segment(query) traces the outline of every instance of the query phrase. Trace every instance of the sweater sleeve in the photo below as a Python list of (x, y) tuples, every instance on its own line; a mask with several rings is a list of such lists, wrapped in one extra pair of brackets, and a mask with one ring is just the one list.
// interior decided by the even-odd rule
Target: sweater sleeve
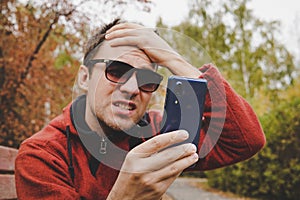
[(228, 82), (223, 78), (217, 68), (210, 64), (204, 66), (200, 69), (203, 73), (201, 77), (207, 80), (208, 84), (208, 92), (206, 98), (199, 144), (199, 156), (200, 158), (196, 166), (196, 167), (191, 170), (208, 170), (217, 168), (232, 164), (250, 158), (260, 150), (265, 144), (265, 137), (261, 126), (256, 115), (250, 105), (232, 89)]
[(16, 159), (15, 168), (16, 166), (15, 174), (16, 184), (18, 199), (45, 199), (68, 199), (72, 200), (76, 199), (80, 199), (79, 194), (75, 190), (70, 176), (68, 172), (68, 165), (66, 160), (66, 156), (62, 147), (57, 146), (54, 148), (46, 142), (35, 141), (33, 142), (25, 142), (20, 147), (18, 155)]

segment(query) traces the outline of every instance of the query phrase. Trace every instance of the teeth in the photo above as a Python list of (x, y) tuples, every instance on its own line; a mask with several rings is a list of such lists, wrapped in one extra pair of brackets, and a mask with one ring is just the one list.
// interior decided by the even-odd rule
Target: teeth
[(133, 107), (128, 105), (128, 104), (117, 103), (116, 106), (117, 106), (123, 109), (129, 110), (133, 110)]

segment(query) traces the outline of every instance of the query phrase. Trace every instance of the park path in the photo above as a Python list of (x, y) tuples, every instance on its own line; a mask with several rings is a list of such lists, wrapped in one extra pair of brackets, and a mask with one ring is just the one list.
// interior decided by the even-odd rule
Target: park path
[(175, 180), (171, 186), (167, 191), (167, 195), (171, 197), (174, 200), (231, 200), (233, 199), (223, 197), (219, 195), (203, 190), (192, 185), (194, 181), (194, 183), (198, 181), (199, 182), (203, 181), (203, 179), (193, 178), (182, 178), (180, 177)]

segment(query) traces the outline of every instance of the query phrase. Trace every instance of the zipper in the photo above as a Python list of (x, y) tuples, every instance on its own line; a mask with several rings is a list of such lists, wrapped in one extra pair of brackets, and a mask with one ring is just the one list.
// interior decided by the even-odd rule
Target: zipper
[(107, 152), (107, 142), (105, 140), (104, 136), (102, 136), (101, 139), (99, 152), (101, 153), (99, 154), (106, 154)]

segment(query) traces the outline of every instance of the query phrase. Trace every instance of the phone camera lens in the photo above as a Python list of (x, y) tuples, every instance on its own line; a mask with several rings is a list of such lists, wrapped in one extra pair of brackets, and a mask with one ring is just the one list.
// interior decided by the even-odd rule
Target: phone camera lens
[(177, 81), (176, 84), (175, 93), (177, 97), (178, 97), (182, 95), (182, 84), (184, 84), (180, 81)]
[(177, 86), (181, 86), (182, 84), (182, 82), (181, 81), (177, 81), (176, 84)]

